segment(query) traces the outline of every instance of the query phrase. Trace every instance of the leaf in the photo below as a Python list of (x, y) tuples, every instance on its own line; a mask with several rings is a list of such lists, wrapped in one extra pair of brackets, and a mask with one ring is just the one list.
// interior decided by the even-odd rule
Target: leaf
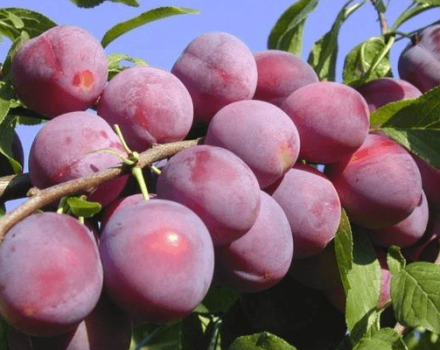
[(227, 312), (232, 306), (239, 298), (240, 294), (234, 290), (230, 288), (223, 287), (219, 287), (211, 285), (211, 286), (203, 300), (200, 304), (195, 311), (201, 313), (209, 313), (214, 314)]
[(67, 204), (70, 210), (75, 216), (80, 217), (88, 218), (93, 216), (99, 212), (101, 211), (102, 207), (98, 202), (90, 202), (78, 197), (69, 197), (67, 200)]
[(440, 333), (440, 266), (434, 263), (422, 262), (415, 262), (408, 265), (397, 274), (392, 276), (391, 285), (391, 295), (392, 303), (397, 321), (403, 325), (409, 327), (423, 327), (435, 333)]
[(402, 24), (418, 15), (419, 14), (438, 6), (434, 5), (430, 5), (426, 3), (421, 3), (416, 6), (417, 7), (407, 9), (406, 11), (402, 12), (399, 16), (395, 21), (390, 29), (391, 30), (397, 30)]
[(408, 350), (400, 334), (396, 330), (389, 328), (383, 328), (370, 337), (365, 337), (352, 349), (355, 350)]
[(387, 258), (387, 265), (389, 269), (393, 275), (398, 274), (401, 270), (405, 268), (406, 264), (405, 258), (403, 256), (400, 250), (400, 247), (396, 246), (393, 246), (388, 249)]
[(418, 98), (399, 101), (384, 106), (371, 114), (370, 119), (371, 128), (381, 130), (421, 158), (431, 164), (438, 169), (440, 169), (440, 86), (427, 92)]
[(285, 11), (280, 17), (271, 31), (268, 40), (268, 49), (276, 49), (291, 52), (297, 55), (301, 55), (302, 43), (302, 36), (305, 22), (309, 14), (317, 7), (319, 0), (299, 0)]
[(24, 31), (22, 31), (19, 36), (13, 42), (9, 50), (5, 61), (2, 68), (2, 73), (5, 77), (4, 81), (10, 82), (11, 80), (10, 72), (11, 68), (11, 63), (14, 56), (16, 52), (21, 46), (24, 43), (30, 39), (28, 32)]
[(170, 6), (166, 7), (159, 7), (143, 13), (142, 14), (127, 21), (119, 23), (107, 31), (101, 41), (102, 46), (105, 47), (117, 38), (126, 33), (145, 24), (149, 23), (153, 21), (165, 18), (170, 16), (184, 14), (199, 14), (199, 11), (194, 9), (179, 7)]
[(182, 321), (178, 321), (173, 323), (160, 326), (157, 326), (149, 324), (133, 327), (133, 333), (132, 342), (130, 346), (130, 350), (173, 350), (180, 349), (180, 343), (181, 345), (180, 337)]
[[(380, 266), (375, 254), (372, 246), (365, 233), (360, 230), (356, 230), (353, 234), (354, 243), (352, 268), (347, 272), (347, 278), (349, 285), (349, 289), (345, 291), (347, 296), (346, 311), (346, 321), (349, 332), (368, 314), (375, 310), (379, 299), (380, 283), (381, 273)], [(369, 322), (366, 326), (371, 326)], [(368, 332), (367, 328), (364, 332)], [(347, 287), (344, 284), (344, 289)]]
[(308, 62), (314, 69), (321, 81), (335, 81), (336, 69), (336, 62), (338, 50), (338, 44), (337, 42), (340, 29), (345, 20), (353, 13), (365, 3), (365, 2), (357, 4), (349, 8), (347, 6), (353, 2), (353, 0), (351, 0), (346, 3), (338, 14), (332, 28), (325, 35), (315, 42), (309, 55)]
[(126, 5), (134, 7), (138, 7), (139, 3), (135, 0), (69, 0), (76, 5), (81, 8), (91, 8), (99, 5), (106, 1), (110, 1), (118, 3), (122, 3)]
[(148, 66), (147, 62), (139, 58), (133, 58), (125, 54), (120, 54), (116, 53), (109, 56), (108, 57), (108, 79), (110, 80), (117, 74), (123, 70), (124, 70), (130, 67), (131, 66), (127, 66), (121, 65), (121, 61), (126, 61), (131, 63), (136, 66)]
[(56, 25), (57, 24), (44, 15), (34, 11), (22, 8), (0, 8), (0, 34), (7, 36), (12, 42), (18, 38), (19, 38), (23, 29), (28, 33), (30, 38), (37, 36)]
[(345, 290), (349, 290), (349, 283), (347, 277), (348, 272), (352, 269), (353, 257), (353, 240), (351, 228), (350, 223), (345, 210), (342, 210), (341, 218), (338, 230), (335, 237), (335, 250), (338, 266)]
[(413, 0), (421, 4), (426, 4), (436, 6), (440, 6), (440, 0)]
[(375, 6), (378, 11), (382, 13), (386, 12), (386, 6), (384, 2), (382, 1), (384, 0), (376, 0), (375, 2)]
[(282, 339), (272, 334), (267, 332), (260, 333), (246, 336), (241, 336), (234, 341), (229, 348), (229, 350), (258, 350), (262, 349), (267, 350), (296, 350), (295, 346), (292, 346)]
[[(348, 53), (345, 59), (343, 71), (343, 83), (353, 86), (359, 85), (381, 77), (392, 76), (391, 71), (391, 65), (389, 57), (389, 47), (387, 46), (382, 38), (373, 37), (358, 45)], [(385, 57), (381, 58), (384, 55), (385, 53)]]
[(1, 316), (0, 318), (0, 349), (3, 350), (9, 349), (7, 339), (7, 335), (9, 327), (10, 327)]

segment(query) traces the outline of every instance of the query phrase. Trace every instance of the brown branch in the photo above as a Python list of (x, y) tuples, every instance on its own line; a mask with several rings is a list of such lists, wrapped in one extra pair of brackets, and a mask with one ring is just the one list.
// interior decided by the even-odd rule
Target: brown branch
[[(89, 176), (65, 182), (42, 190), (32, 189), (32, 197), (15, 209), (0, 219), (0, 242), (8, 230), (17, 223), (37, 210), (59, 199), (64, 196), (81, 192), (92, 189), (100, 184), (122, 175), (130, 173), (130, 169), (125, 165), (122, 164), (118, 166), (106, 169)], [(156, 145), (141, 154), (137, 166), (142, 168), (154, 162), (171, 156), (186, 148), (192, 147), (200, 143), (201, 139), (182, 141), (160, 145)], [(17, 177), (12, 176), (12, 183)]]

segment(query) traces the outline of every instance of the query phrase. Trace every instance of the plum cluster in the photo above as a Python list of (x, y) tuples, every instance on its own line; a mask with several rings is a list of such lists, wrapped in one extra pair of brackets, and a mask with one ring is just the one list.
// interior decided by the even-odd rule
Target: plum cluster
[[(429, 259), (440, 234), (438, 216), (440, 192), (439, 172), (382, 133), (370, 133), (369, 114), (391, 101), (421, 96), (422, 92), (408, 81), (392, 78), (378, 79), (357, 88), (334, 82), (321, 82), (309, 64), (291, 53), (275, 50), (254, 53), (237, 37), (224, 33), (207, 33), (193, 40), (182, 53), (170, 72), (149, 66), (136, 66), (125, 69), (108, 82), (106, 54), (99, 42), (84, 30), (70, 26), (57, 26), (23, 44), (12, 60), (13, 85), (17, 95), (29, 108), (49, 118), (34, 140), (29, 157), (29, 172), (34, 187), (44, 188), (82, 177), (119, 164), (126, 153), (112, 126), (118, 123), (129, 147), (140, 153), (157, 144), (182, 140), (192, 135), (203, 136), (203, 143), (179, 152), (165, 161), (157, 180), (148, 184), (154, 193), (148, 202), (139, 194), (127, 195), (127, 175), (110, 181), (87, 193), (87, 199), (101, 203), (104, 208), (96, 221), (96, 232), (67, 215), (48, 212), (31, 215), (9, 230), (0, 248), (0, 313), (12, 327), (9, 339), (11, 349), (128, 349), (132, 324), (173, 322), (191, 313), (203, 299), (212, 283), (245, 293), (261, 292), (278, 284), (287, 274), (306, 286), (323, 291), (329, 301), (343, 311), (345, 300), (332, 242), (340, 223), (343, 207), (355, 229), (364, 230), (370, 236), (382, 265), (382, 294), (377, 307), (383, 307), (389, 300), (389, 274), (384, 257), (384, 248), (398, 244), (411, 259)], [(416, 54), (408, 50), (402, 58), (410, 61)]]

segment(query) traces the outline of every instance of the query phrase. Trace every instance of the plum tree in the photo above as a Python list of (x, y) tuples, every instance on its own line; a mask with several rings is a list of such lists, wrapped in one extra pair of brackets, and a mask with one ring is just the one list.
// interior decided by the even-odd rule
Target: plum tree
[(230, 34), (221, 32), (203, 34), (192, 41), (185, 49), (174, 65), (172, 71), (185, 85), (190, 93), (194, 103), (194, 117), (196, 123), (208, 123), (217, 111), (228, 104), (239, 100), (250, 99), (254, 96), (257, 84), (258, 75), (255, 59), (249, 48), (238, 38)]
[(400, 77), (416, 86), (421, 92), (425, 92), (439, 85), (440, 83), (440, 56), (439, 52), (440, 44), (440, 25), (433, 25), (414, 35), (412, 41), (400, 55), (398, 63), (398, 69)]
[(181, 81), (172, 74), (164, 70), (148, 66), (135, 66), (118, 73), (106, 86), (102, 94), (97, 107), (97, 113), (111, 125), (118, 124), (122, 131), (130, 148), (139, 152), (146, 150), (154, 144), (172, 142), (184, 139), (191, 127), (193, 120), (193, 104), (190, 94)]
[(138, 322), (167, 323), (188, 315), (201, 301), (207, 292), (212, 280), (214, 265), (214, 250), (209, 232), (199, 217), (189, 209), (178, 203), (161, 199), (156, 199), (130, 205), (114, 213), (109, 219), (101, 235), (100, 251), (105, 277), (105, 290), (114, 302)]
[(280, 106), (289, 95), (301, 87), (309, 84), (319, 82), (318, 77), (312, 67), (298, 56), (286, 51), (278, 50), (265, 50), (254, 54), (257, 65), (258, 77), (257, 88), (253, 99), (266, 101), (274, 104)]
[[(52, 119), (43, 126), (34, 139), (29, 156), (29, 172), (33, 185), (39, 188), (45, 188), (69, 180), (85, 176), (120, 163), (120, 159), (116, 156), (98, 150), (110, 149), (122, 156), (124, 155), (120, 141), (108, 123), (103, 119), (89, 112), (78, 111), (64, 114)], [(121, 177), (99, 186), (94, 192), (90, 194), (89, 199), (98, 201), (104, 205), (108, 204), (116, 198), (122, 190), (126, 182), (127, 177)]]
[(270, 196), (266, 192), (261, 192), (261, 204), (259, 214), (255, 223), (246, 234), (233, 242), (225, 245), (215, 246), (215, 262), (214, 281), (219, 285), (231, 287), (241, 292), (249, 293), (262, 291), (275, 285), (286, 275), (291, 264), (294, 247), (292, 234), (288, 220), (280, 205)]
[(353, 222), (365, 227), (373, 229), (381, 229), (396, 224), (408, 216), (414, 209), (420, 201), (422, 194), (421, 176), (416, 164), (409, 153), (400, 145), (383, 134), (369, 134), (364, 143), (354, 154), (346, 156), (337, 162), (326, 165), (325, 172), (334, 185), (339, 195), (342, 205)]
[(238, 156), (249, 166), (256, 176), (261, 188), (266, 188), (277, 180), (294, 165), (298, 157), (300, 146), (298, 130), (287, 114), (274, 105), (263, 101), (245, 100), (229, 104), (216, 113), (210, 123), (203, 144), (218, 146), (230, 150)]
[(410, 83), (402, 79), (387, 77), (376, 79), (357, 87), (357, 89), (365, 99), (368, 105), (370, 113), (372, 113), (381, 107), (389, 103), (405, 99), (416, 98), (422, 95), (421, 91), (416, 87)]
[(172, 200), (183, 204), (194, 211), (203, 221), (208, 228), (215, 245), (227, 244), (241, 237), (255, 224), (260, 208), (260, 190), (257, 179), (249, 167), (238, 157), (232, 152), (220, 147), (207, 145), (201, 145), (183, 150), (170, 159), (163, 169), (157, 184), (157, 198)]
[(294, 259), (302, 259), (317, 254), (323, 250), (334, 237), (338, 228), (341, 216), (341, 204), (337, 193), (333, 185), (326, 176), (314, 168), (308, 165), (297, 164), (285, 174), (282, 179), (278, 181), (265, 190), (280, 204), (286, 214), (291, 228), (295, 244)]
[(12, 62), (12, 79), (16, 93), (29, 108), (39, 113), (52, 118), (60, 114), (87, 109), (93, 105), (101, 93), (107, 81), (108, 66), (107, 57), (101, 44), (90, 34), (82, 28), (64, 25), (51, 28), (40, 35), (24, 43), (16, 53)]
[(47, 212), (45, 213), (32, 215), (13, 227), (6, 236), (0, 247), (0, 312), (3, 318), (14, 327), (26, 333), (36, 336), (54, 336), (68, 331), (78, 325), (95, 307), (101, 294), (103, 282), (103, 271), (96, 243), (84, 225), (68, 215)]
[(299, 157), (313, 163), (329, 163), (334, 162), (346, 155), (351, 154), (361, 146), (367, 136), (369, 128), (369, 113), (367, 103), (360, 93), (346, 85), (334, 82), (318, 82), (301, 87), (288, 96), (281, 107), (292, 119), (299, 131), (301, 145)]

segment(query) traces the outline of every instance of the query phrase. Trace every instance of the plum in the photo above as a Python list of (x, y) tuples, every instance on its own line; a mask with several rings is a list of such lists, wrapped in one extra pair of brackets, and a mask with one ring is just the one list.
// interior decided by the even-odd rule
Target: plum
[(32, 215), (21, 221), (8, 231), (0, 248), (0, 313), (9, 324), (23, 332), (36, 336), (54, 336), (67, 332), (79, 324), (96, 306), (103, 287), (103, 271), (96, 242), (86, 227), (68, 215), (46, 212)]
[(353, 222), (367, 228), (374, 229), (381, 229), (396, 224), (407, 217), (420, 202), (422, 194), (422, 182), (420, 172), (415, 162), (407, 150), (387, 136), (380, 134), (369, 134), (365, 142), (354, 154), (346, 156), (337, 162), (326, 165), (325, 172), (334, 185), (339, 195), (342, 205)]
[(111, 125), (118, 124), (129, 147), (136, 151), (141, 152), (149, 148), (154, 144), (178, 141), (184, 139), (191, 127), (193, 120), (193, 104), (189, 92), (179, 79), (171, 73), (161, 69), (147, 66), (136, 66), (124, 70), (116, 75), (106, 86), (98, 103), (97, 113)]
[(257, 68), (254, 56), (248, 47), (238, 38), (233, 35), (221, 32), (205, 33), (193, 40), (185, 49), (174, 65), (172, 71), (184, 84), (190, 92), (194, 105), (194, 115), (195, 123), (207, 124), (218, 110), (230, 103), (241, 100), (252, 99), (256, 89), (258, 77)]
[(301, 87), (309, 84), (319, 82), (319, 79), (312, 67), (308, 63), (292, 53), (280, 50), (267, 50), (253, 54), (256, 60), (258, 73), (258, 81), (254, 99), (266, 101), (274, 104), (280, 106), (289, 95)]
[(368, 105), (370, 113), (372, 113), (381, 107), (389, 103), (406, 99), (416, 98), (422, 95), (422, 92), (416, 87), (410, 83), (402, 79), (387, 77), (377, 79), (373, 80), (356, 88), (365, 99)]
[(399, 58), (398, 63), (399, 77), (409, 82), (415, 86), (423, 93), (439, 85), (440, 83), (440, 25), (433, 25), (414, 35), (410, 44), (404, 49)]
[(318, 82), (301, 87), (288, 96), (281, 107), (290, 117), (298, 129), (301, 143), (299, 158), (314, 163), (329, 163), (334, 162), (346, 155), (351, 154), (361, 146), (369, 132), (369, 112), (367, 103), (360, 93), (346, 85), (334, 82)]
[(251, 100), (245, 100), (229, 104), (216, 113), (209, 125), (205, 139), (203, 144), (224, 147), (237, 155), (249, 166), (256, 176), (261, 188), (266, 188), (277, 180), (294, 165), (298, 157), (300, 146), (299, 134), (296, 127), (288, 115), (279, 108), (267, 102)]
[(73, 26), (62, 25), (51, 28), (40, 35), (24, 43), (18, 50), (14, 56), (11, 67), (13, 86), (18, 96), (28, 107), (36, 112), (51, 118), (61, 114), (90, 108), (95, 102), (101, 93), (107, 81), (108, 68), (107, 57), (103, 48), (97, 39), (83, 29)]

